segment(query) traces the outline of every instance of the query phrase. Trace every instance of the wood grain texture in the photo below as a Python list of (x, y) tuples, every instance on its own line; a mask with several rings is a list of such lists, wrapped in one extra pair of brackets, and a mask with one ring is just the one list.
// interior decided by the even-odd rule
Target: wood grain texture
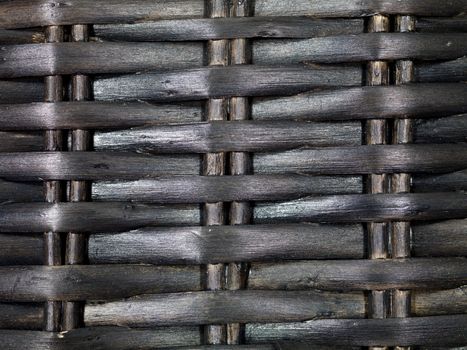
[(165, 20), (153, 22), (147, 22), (132, 24), (118, 24), (98, 25), (94, 26), (95, 35), (99, 39), (121, 41), (193, 41), (223, 39), (272, 37), (277, 38), (301, 38), (363, 33), (363, 20), (359, 19), (331, 20), (326, 20), (301, 17), (231, 17), (229, 18), (214, 18), (171, 20)]
[(39, 31), (35, 31), (13, 30), (8, 30), (0, 29), (0, 45), (9, 44), (17, 44), (36, 43), (40, 43), (45, 41), (45, 37), (43, 32)]
[(467, 32), (467, 18), (464, 16), (458, 16), (460, 17), (450, 18), (424, 17), (416, 19), (416, 30), (420, 32), (428, 32), (432, 33), (447, 32)]
[(311, 319), (334, 318), (365, 318), (365, 302), (363, 293), (345, 294), (340, 293), (336, 294), (311, 291), (304, 292), (235, 290), (237, 291), (215, 291), (172, 294), (163, 294), (139, 297), (114, 302), (86, 305), (85, 314), (85, 322), (88, 327), (114, 325), (133, 327), (148, 327), (178, 325), (195, 325), (257, 322), (261, 323), (306, 321)]
[(247, 325), (246, 338), (249, 343), (261, 343), (285, 340), (292, 341), (303, 341), (309, 344), (341, 345), (350, 346), (394, 346), (433, 345), (449, 346), (464, 345), (467, 340), (467, 335), (464, 331), (467, 324), (467, 315), (454, 315), (450, 316), (403, 318), (349, 320), (342, 319), (338, 320), (319, 320), (300, 323), (258, 325), (254, 324)]
[(44, 86), (42, 80), (0, 80), (0, 88), (2, 92), (0, 95), (0, 104), (23, 103), (38, 102), (43, 101), (43, 92)]
[(90, 232), (125, 231), (150, 226), (177, 226), (200, 225), (200, 213), (198, 205), (176, 205), (168, 206), (137, 204), (118, 202), (95, 203), (89, 202), (78, 202), (76, 203), (36, 203), (4, 204), (0, 206), (0, 232), (38, 232), (52, 230), (59, 232)]
[(253, 289), (276, 290), (303, 290), (310, 289), (337, 290), (367, 290), (402, 289), (420, 289), (453, 288), (461, 286), (467, 283), (467, 277), (465, 273), (467, 258), (417, 258), (410, 259), (341, 260), (307, 261), (272, 263), (252, 263), (250, 271), (248, 288)]
[(460, 114), (462, 115), (457, 115), (446, 118), (440, 118), (416, 121), (414, 127), (414, 141), (417, 143), (454, 143), (467, 142), (467, 114)]
[(42, 236), (19, 234), (10, 234), (0, 234), (0, 265), (38, 265), (43, 264), (44, 260), (43, 254), (44, 244)]
[(420, 291), (412, 294), (412, 311), (418, 316), (446, 315), (453, 314), (467, 314), (467, 286), (462, 286), (458, 288), (438, 291)]
[[(35, 330), (41, 330), (43, 324), (44, 312), (44, 308), (42, 304), (24, 303), (0, 303), (0, 312), (2, 316), (0, 319), (0, 329), (15, 329), (20, 330), (24, 329)], [(0, 343), (2, 343), (2, 339), (0, 337)]]
[(412, 186), (415, 192), (427, 193), (428, 192), (439, 192), (462, 191), (467, 191), (467, 169), (464, 170), (446, 174), (435, 176), (437, 175), (425, 176), (422, 175), (414, 177)]
[(11, 202), (40, 202), (44, 201), (43, 194), (43, 188), (41, 183), (37, 182), (32, 183), (30, 182), (14, 182), (10, 181), (0, 180), (0, 203)]
[(116, 350), (149, 349), (185, 346), (195, 346), (201, 343), (199, 331), (198, 327), (167, 327), (149, 330), (145, 329), (130, 329), (122, 327), (98, 327), (94, 328), (86, 328), (73, 330), (66, 332), (45, 332), (13, 330), (0, 330), (0, 344), (4, 350), (16, 350), (28, 348), (33, 345), (36, 350)]
[(332, 0), (324, 2), (325, 3), (306, 0), (297, 0), (292, 4), (278, 0), (257, 0), (255, 6), (255, 15), (260, 16), (290, 16), (351, 17), (370, 16), (376, 14), (384, 14), (388, 15), (399, 14), (406, 14), (424, 16), (456, 16), (466, 11), (466, 5), (464, 1), (460, 0), (450, 0), (441, 4), (438, 0), (426, 0), (422, 2), (415, 0), (404, 1), (392, 0), (381, 1), (377, 0), (352, 0), (348, 1), (342, 0)]
[(65, 3), (53, 2), (46, 0), (15, 0), (15, 3), (5, 2), (0, 5), (0, 28), (15, 28), (51, 25), (66, 25), (79, 23), (83, 24), (131, 22), (146, 20), (157, 20), (167, 18), (181, 18), (202, 17), (204, 13), (204, 2), (200, 0), (134, 0), (130, 1), (122, 0), (111, 0), (104, 3), (98, 3), (93, 0), (69, 0)]
[(0, 138), (2, 141), (0, 144), (0, 152), (21, 152), (42, 151), (44, 142), (44, 135), (40, 133), (32, 132), (0, 132)]
[(424, 83), (431, 82), (461, 82), (467, 80), (467, 57), (464, 57), (449, 61), (444, 61), (432, 63), (423, 63), (415, 65), (415, 81)]
[(144, 294), (163, 293), (200, 290), (201, 276), (200, 266), (187, 266), (179, 267), (143, 265), (78, 265), (44, 266), (20, 266), (0, 267), (0, 301), (29, 301), (64, 300), (68, 301), (91, 300), (108, 300), (122, 298)]
[(92, 264), (119, 263), (184, 264), (203, 264), (207, 263), (255, 261), (268, 261), (278, 259), (312, 259), (363, 258), (364, 253), (363, 232), (361, 225), (344, 225), (290, 224), (288, 225), (243, 225), (203, 227), (159, 228), (149, 228), (123, 233), (103, 234), (91, 235), (89, 242), (89, 259)]
[(178, 176), (167, 178), (159, 178), (155, 180), (141, 180), (129, 182), (95, 182), (93, 188), (93, 199), (97, 201), (125, 201), (155, 203), (208, 203), (242, 201), (269, 201), (295, 199), (317, 194), (345, 194), (362, 192), (362, 180), (358, 177), (318, 177), (303, 175), (237, 175), (235, 176), (220, 176), (216, 177), (204, 176), (192, 176), (188, 177)]
[(291, 149), (309, 146), (335, 146), (360, 144), (361, 136), (361, 124), (357, 122), (327, 123), (260, 121), (214, 121), (202, 123), (135, 128), (128, 130), (96, 133), (94, 139), (95, 149), (101, 151), (136, 151), (142, 153), (199, 153), (232, 151), (261, 152), (280, 149)]
[(201, 100), (206, 99), (239, 96), (291, 95), (317, 88), (341, 86), (347, 87), (361, 85), (362, 73), (359, 67), (353, 66), (322, 66), (318, 67), (301, 65), (280, 67), (275, 66), (238, 65), (226, 67), (217, 67), (213, 66), (196, 69), (161, 72), (106, 78), (97, 78), (94, 83), (94, 96), (96, 100), (123, 100), (127, 101), (144, 100), (163, 102), (170, 101)]
[(288, 64), (308, 62), (327, 63), (356, 62), (384, 60), (416, 59), (421, 60), (443, 60), (459, 58), (467, 54), (467, 34), (461, 33), (443, 33), (439, 34), (417, 33), (366, 33), (355, 35), (348, 35), (298, 40), (286, 40), (274, 39), (257, 41), (253, 43), (253, 63), (259, 65), (265, 65)]

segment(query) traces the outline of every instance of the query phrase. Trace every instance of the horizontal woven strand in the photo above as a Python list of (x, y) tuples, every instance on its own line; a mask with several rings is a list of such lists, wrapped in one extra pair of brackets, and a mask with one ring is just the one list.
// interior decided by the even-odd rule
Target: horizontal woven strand
[[(349, 223), (373, 221), (389, 221), (458, 219), (466, 217), (467, 209), (466, 195), (461, 193), (433, 194), (362, 195), (320, 196), (307, 198), (299, 201), (259, 204), (255, 209), (254, 218), (256, 223), (305, 222), (340, 222)], [(163, 206), (144, 204), (133, 204), (122, 202), (96, 202), (92, 203), (61, 203), (57, 204), (41, 203), (27, 203), (3, 204), (0, 208), (0, 232), (35, 232), (46, 231), (65, 232), (90, 232), (125, 231), (150, 226), (188, 226), (199, 225), (199, 207), (195, 205)]]
[(274, 263), (252, 263), (250, 270), (248, 286), (252, 289), (277, 290), (301, 290), (312, 289), (335, 290), (373, 290), (396, 289), (441, 289), (454, 288), (467, 284), (467, 277), (465, 273), (467, 266), (467, 258), (417, 258), (409, 259), (386, 260), (382, 259), (368, 260), (347, 260), (305, 261)]
[(299, 17), (232, 17), (230, 18), (211, 18), (176, 20), (165, 20), (132, 24), (94, 25), (94, 31), (97, 38), (105, 40), (132, 41), (194, 41), (205, 40), (266, 37), (283, 38), (305, 38), (363, 33), (363, 20), (358, 19), (327, 20)]
[(467, 32), (467, 17), (459, 17), (455, 18), (436, 18), (424, 17), (416, 19), (416, 30), (422, 32), (438, 33), (441, 32)]
[(40, 202), (44, 201), (43, 190), (42, 184), (38, 182), (34, 183), (26, 182), (19, 182), (7, 181), (0, 179), (0, 203), (11, 202)]
[(97, 201), (125, 201), (155, 203), (208, 203), (242, 201), (267, 201), (297, 199), (308, 195), (321, 194), (345, 194), (362, 193), (362, 181), (360, 177), (322, 177), (302, 175), (239, 175), (235, 176), (221, 176), (217, 177), (205, 176), (181, 176), (126, 182), (94, 182), (93, 187), (93, 199)]
[(0, 132), (0, 138), (2, 141), (0, 144), (0, 152), (14, 152), (41, 151), (43, 150), (44, 138), (43, 134), (28, 132)]
[(260, 65), (290, 64), (306, 62), (334, 63), (347, 62), (359, 62), (377, 60), (397, 60), (406, 59), (429, 60), (455, 59), (467, 55), (467, 33), (443, 33), (439, 34), (423, 33), (365, 33), (365, 34), (296, 40), (285, 40), (275, 39), (256, 41), (253, 46), (253, 63)]
[(413, 180), (413, 187), (415, 191), (420, 193), (427, 192), (438, 192), (461, 191), (467, 191), (467, 169), (461, 171), (440, 175), (425, 176), (423, 175), (415, 176)]
[[(191, 18), (202, 17), (205, 13), (205, 5), (203, 0), (164, 1), (144, 0), (131, 1), (123, 0), (114, 0), (97, 3), (92, 0), (68, 0), (65, 6), (58, 3), (51, 3), (47, 0), (17, 1), (13, 3), (7, 2), (0, 5), (0, 28), (13, 28), (43, 26), (48, 25), (67, 25), (77, 23), (115, 23), (157, 20), (165, 18)], [(278, 0), (260, 0), (255, 5), (255, 15), (260, 16), (282, 16), (286, 15), (297, 16), (330, 17), (358, 17), (372, 15), (376, 13), (391, 14), (406, 14), (426, 16), (455, 16), (467, 10), (464, 0), (450, 0), (446, 3), (441, 3), (436, 0), (426, 0), (421, 3), (417, 0), (404, 1), (392, 0), (383, 2), (376, 0), (334, 0), (323, 3), (317, 3), (304, 0), (296, 1), (292, 4), (286, 4)]]
[(425, 0), (421, 2), (417, 0), (407, 0), (403, 1), (395, 0), (388, 0), (384, 1), (376, 0), (329, 0), (324, 2), (320, 2), (305, 0), (295, 0), (293, 4), (279, 0), (256, 0), (255, 7), (255, 16), (281, 16), (285, 15), (298, 16), (346, 17), (371, 16), (377, 14), (384, 14), (389, 15), (402, 14), (424, 16), (455, 16), (465, 12), (467, 10), (467, 6), (463, 0), (451, 0), (441, 3), (436, 0)]
[(0, 344), (3, 350), (18, 350), (27, 348), (34, 344), (35, 349), (40, 350), (95, 350), (96, 348), (102, 350), (125, 350), (139, 348), (161, 348), (185, 346), (195, 346), (201, 344), (201, 338), (199, 327), (166, 327), (148, 330), (143, 329), (139, 330), (120, 327), (96, 327), (94, 328), (84, 328), (61, 332), (22, 331), (18, 330), (0, 330)]
[[(0, 319), (0, 329), (22, 329), (41, 330), (42, 328), (44, 316), (44, 308), (42, 304), (24, 303), (0, 303), (0, 312), (2, 316)], [(0, 344), (4, 341), (0, 336)]]
[(294, 201), (274, 203), (261, 203), (256, 205), (254, 216), (256, 223), (274, 223), (311, 221), (316, 222), (371, 222), (427, 220), (466, 218), (467, 201), (464, 193), (431, 193), (429, 194), (373, 195), (349, 195), (318, 197), (310, 197)]
[(38, 31), (34, 31), (12, 30), (8, 30), (0, 29), (0, 44), (17, 44), (36, 43), (40, 43), (45, 41), (45, 36), (42, 32)]
[(316, 88), (357, 86), (361, 84), (362, 72), (359, 66), (312, 66), (300, 65), (280, 67), (276, 66), (238, 65), (226, 67), (214, 66), (196, 69), (147, 73), (107, 78), (97, 78), (94, 83), (94, 96), (96, 100), (123, 100), (127, 101), (148, 100), (161, 102), (170, 101), (203, 100), (210, 98), (217, 98), (241, 96), (291, 95)]
[(467, 57), (463, 57), (456, 60), (442, 62), (418, 64), (415, 65), (415, 81), (420, 82), (459, 82), (467, 80)]
[(280, 259), (299, 259), (364, 258), (363, 230), (361, 225), (344, 225), (292, 224), (290, 225), (247, 225), (203, 227), (161, 228), (149, 228), (118, 234), (105, 234), (91, 235), (89, 242), (89, 258), (91, 263), (142, 263), (165, 264), (200, 264), (241, 261), (258, 261)]
[[(315, 120), (345, 120), (375, 118), (388, 118), (408, 115), (421, 117), (440, 117), (467, 112), (467, 88), (465, 84), (453, 83), (439, 84), (433, 83), (396, 86), (384, 86), (331, 89), (323, 91), (315, 91), (290, 97), (255, 99), (252, 105), (252, 118), (258, 120), (292, 119)], [(136, 102), (121, 103), (117, 102), (63, 102), (59, 103), (37, 103), (0, 105), (0, 130), (77, 129), (99, 129), (126, 128), (139, 126), (162, 125), (169, 123), (192, 123), (201, 121), (201, 105), (165, 105)]]
[[(467, 144), (440, 144), (438, 145), (386, 145), (343, 147), (328, 147), (261, 154), (256, 154), (254, 160), (255, 171), (259, 174), (272, 173), (276, 174), (287, 173), (334, 175), (350, 175), (355, 174), (407, 172), (428, 173), (452, 172), (467, 168)], [(18, 180), (87, 180), (140, 179), (171, 175), (193, 175), (198, 173), (199, 168), (196, 155), (146, 155), (134, 153), (109, 152), (16, 152), (14, 153), (0, 153), (0, 177)]]
[(411, 302), (413, 310), (418, 316), (424, 316), (458, 314), (467, 314), (467, 285), (466, 285), (459, 288), (447, 290), (435, 291), (422, 291), (417, 293), (413, 293)]
[(238, 290), (234, 291), (201, 292), (172, 294), (164, 294), (138, 297), (123, 301), (86, 305), (84, 319), (86, 326), (98, 326), (115, 325), (131, 327), (150, 327), (180, 325), (196, 325), (257, 322), (293, 322), (324, 318), (365, 318), (365, 302), (363, 293), (348, 294), (307, 291), (303, 292)]
[[(457, 115), (446, 118), (424, 120), (417, 121), (414, 127), (414, 141), (417, 143), (452, 143), (467, 142), (467, 114), (460, 114), (462, 115)], [(467, 97), (465, 99), (467, 102)]]
[(43, 238), (38, 235), (12, 234), (0, 234), (0, 265), (39, 265), (44, 263), (43, 254), (42, 254), (44, 246)]
[(76, 202), (72, 203), (59, 203), (55, 204), (45, 203), (4, 204), (0, 206), (0, 232), (44, 232), (48, 231), (61, 232), (86, 232), (125, 231), (148, 226), (183, 226), (200, 224), (200, 211), (198, 205), (180, 205), (164, 206), (158, 205), (136, 204), (121, 202), (93, 203), (87, 202)]
[(449, 316), (402, 318), (370, 319), (362, 319), (319, 320), (307, 322), (290, 324), (270, 324), (266, 325), (250, 324), (246, 326), (246, 340), (250, 343), (261, 343), (286, 341), (296, 341), (309, 342), (309, 344), (344, 345), (349, 346), (393, 346), (434, 345), (449, 346), (464, 345), (467, 341), (467, 334), (464, 330), (467, 326), (467, 315), (454, 315)]
[(38, 80), (34, 81), (12, 80), (0, 80), (0, 89), (2, 92), (0, 95), (0, 104), (22, 103), (26, 103), (43, 101), (44, 86), (43, 82)]
[(413, 226), (412, 247), (414, 255), (421, 256), (467, 256), (467, 236), (465, 233), (467, 229), (467, 219), (456, 220), (437, 222), (428, 224), (422, 223)]
[(109, 300), (145, 294), (190, 291), (197, 291), (201, 289), (201, 270), (199, 266), (179, 266), (125, 265), (78, 265), (44, 266), (16, 266), (0, 267), (0, 301), (45, 301), (58, 300), (62, 301), (97, 300)]
[(177, 125), (135, 128), (129, 130), (109, 132), (97, 132), (94, 137), (94, 148), (99, 151), (137, 151), (143, 153), (200, 153), (233, 151), (264, 152), (272, 150), (283, 150), (309, 146), (337, 146), (360, 145), (362, 128), (360, 122), (324, 123), (265, 121), (213, 121), (194, 124)]

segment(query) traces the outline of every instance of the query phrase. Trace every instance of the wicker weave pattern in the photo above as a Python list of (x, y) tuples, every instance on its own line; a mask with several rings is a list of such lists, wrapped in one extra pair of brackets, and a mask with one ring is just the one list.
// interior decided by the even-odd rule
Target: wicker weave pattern
[(237, 0), (66, 0), (16, 0), (0, 2), (0, 327), (0, 349), (252, 349), (417, 349), (467, 346), (467, 36), (467, 0), (395, 0)]

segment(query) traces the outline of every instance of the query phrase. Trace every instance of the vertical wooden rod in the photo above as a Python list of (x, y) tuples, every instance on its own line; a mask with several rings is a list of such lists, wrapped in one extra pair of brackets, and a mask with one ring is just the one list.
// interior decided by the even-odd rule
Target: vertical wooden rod
[[(392, 258), (396, 259), (401, 258), (407, 258), (411, 256), (410, 222), (393, 222), (391, 235), (392, 247)], [(394, 290), (392, 296), (392, 304), (391, 317), (410, 317), (411, 301), (411, 293), (407, 290)], [(402, 118), (394, 120), (393, 144), (403, 144), (413, 142), (413, 120), (406, 118)], [(406, 60), (396, 61), (395, 68), (395, 83), (398, 85), (412, 82), (414, 78), (414, 65), (412, 61)], [(411, 182), (411, 175), (406, 174), (395, 174), (392, 176), (391, 187), (392, 193), (406, 193), (410, 192)], [(410, 32), (415, 31), (415, 18), (411, 16), (396, 16), (395, 29), (398, 32)], [(410, 349), (407, 347), (397, 347), (394, 349)]]
[[(66, 265), (83, 264), (86, 262), (86, 234), (70, 232), (67, 235), (65, 261)], [(63, 302), (63, 313), (62, 330), (69, 330), (81, 327), (83, 324), (83, 308), (84, 306), (82, 302)], [(91, 99), (90, 81), (88, 76), (78, 74), (72, 77), (72, 100), (77, 102)], [(85, 181), (71, 181), (70, 185), (69, 202), (89, 201), (90, 197), (90, 183)], [(75, 152), (91, 150), (91, 135), (89, 131), (83, 130), (72, 130), (72, 138), (71, 151)], [(84, 42), (89, 40), (89, 29), (87, 25), (73, 25), (71, 29), (71, 40), (75, 42)]]
[[(46, 232), (44, 235), (44, 261), (46, 265), (55, 266), (62, 264), (61, 243), (60, 233), (56, 232)], [(61, 303), (57, 301), (49, 301), (45, 303), (44, 330), (49, 331), (59, 331), (61, 319)], [(47, 102), (57, 102), (63, 100), (63, 80), (61, 76), (47, 76), (45, 79), (45, 93), (44, 100)], [(63, 151), (64, 147), (64, 143), (63, 132), (59, 130), (45, 130), (45, 140), (44, 151)], [(56, 203), (61, 201), (63, 196), (63, 189), (62, 184), (58, 181), (48, 181), (44, 183), (44, 192), (45, 200), (50, 203)], [(58, 26), (50, 26), (45, 29), (45, 38), (47, 43), (60, 42), (64, 41), (64, 32), (62, 27)]]
[[(248, 264), (236, 263), (229, 263), (227, 270), (227, 288), (230, 290), (238, 290), (246, 287), (246, 281), (248, 268)], [(248, 202), (232, 202), (229, 214), (229, 223), (233, 225), (250, 224), (252, 219), (252, 205)], [(249, 153), (245, 152), (230, 152), (230, 175), (245, 175), (251, 173), (251, 158)], [(240, 38), (231, 41), (230, 60), (232, 65), (248, 64), (250, 61), (250, 54), (248, 44), (248, 40)], [(250, 116), (250, 110), (249, 99), (246, 97), (234, 97), (230, 99), (230, 112), (229, 117), (230, 121), (248, 120)], [(240, 324), (236, 323), (227, 325), (227, 343), (232, 345), (237, 344), (241, 344), (244, 338), (244, 327)], [(243, 1), (235, 1), (232, 6), (231, 13), (231, 17), (245, 17), (250, 16), (250, 5), (248, 0)]]
[[(229, 49), (227, 40), (212, 40), (207, 42), (208, 66), (228, 66)], [(209, 153), (204, 155), (203, 164), (203, 175), (210, 176), (221, 176), (225, 174), (226, 162), (225, 153)], [(206, 266), (206, 290), (219, 290), (225, 287), (225, 264), (210, 264)], [(203, 213), (203, 224), (207, 226), (220, 225), (225, 224), (224, 206), (223, 203), (205, 203)], [(211, 99), (207, 101), (206, 116), (207, 121), (223, 120), (227, 120), (228, 108), (228, 99)], [(205, 344), (226, 344), (226, 329), (225, 325), (207, 325), (204, 330)], [(229, 11), (228, 3), (223, 0), (209, 0), (207, 3), (207, 9), (208, 17), (213, 18), (228, 17)]]
[[(388, 225), (384, 222), (372, 222), (367, 225), (369, 259), (384, 259), (388, 258)], [(369, 318), (387, 318), (389, 311), (389, 295), (387, 291), (381, 290), (369, 292)], [(375, 61), (367, 63), (367, 85), (371, 86), (384, 85), (389, 85), (389, 67), (387, 62), (381, 61)], [(388, 133), (386, 121), (374, 119), (367, 122), (366, 127), (366, 143), (370, 145), (387, 144)], [(385, 193), (389, 193), (389, 179), (387, 174), (370, 174), (367, 180), (367, 192), (372, 194)], [(369, 18), (367, 32), (389, 32), (389, 18), (381, 15), (376, 15)], [(370, 349), (386, 349), (386, 347), (370, 347)]]

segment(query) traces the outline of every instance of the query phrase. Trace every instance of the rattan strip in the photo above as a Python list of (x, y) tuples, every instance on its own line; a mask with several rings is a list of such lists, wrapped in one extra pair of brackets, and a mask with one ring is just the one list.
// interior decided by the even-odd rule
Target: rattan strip
[[(227, 66), (229, 63), (229, 42), (226, 40), (211, 40), (207, 42), (208, 62), (208, 66)], [(223, 176), (226, 172), (226, 154), (222, 152), (218, 153), (208, 153), (204, 155), (203, 164), (203, 175), (210, 176)], [(203, 225), (210, 226), (222, 225), (226, 223), (224, 202), (210, 202), (204, 204), (203, 211)], [(208, 264), (206, 267), (206, 290), (220, 290), (225, 288), (225, 268), (224, 264)], [(226, 120), (228, 113), (228, 100), (224, 98), (208, 99), (206, 106), (207, 121)], [(204, 336), (206, 344), (226, 344), (227, 330), (226, 325), (221, 325), (208, 325), (204, 327)], [(208, 17), (212, 18), (225, 17), (229, 17), (229, 4), (222, 0), (208, 0), (206, 4)]]
[[(44, 247), (45, 257), (44, 262), (48, 265), (53, 266), (62, 264), (62, 255), (61, 238), (60, 233), (55, 230), (50, 230), (44, 234)], [(56, 331), (60, 330), (61, 318), (61, 301), (46, 301), (45, 308), (44, 329), (48, 331)], [(45, 102), (54, 102), (62, 100), (64, 91), (63, 80), (62, 76), (47, 76), (45, 79)], [(64, 145), (63, 131), (58, 130), (45, 130), (45, 151), (63, 151)], [(44, 182), (44, 190), (45, 198), (48, 203), (57, 203), (63, 200), (63, 192), (62, 183), (55, 180)], [(64, 39), (64, 32), (63, 27), (53, 26), (46, 28), (46, 41), (50, 43), (62, 42)]]

